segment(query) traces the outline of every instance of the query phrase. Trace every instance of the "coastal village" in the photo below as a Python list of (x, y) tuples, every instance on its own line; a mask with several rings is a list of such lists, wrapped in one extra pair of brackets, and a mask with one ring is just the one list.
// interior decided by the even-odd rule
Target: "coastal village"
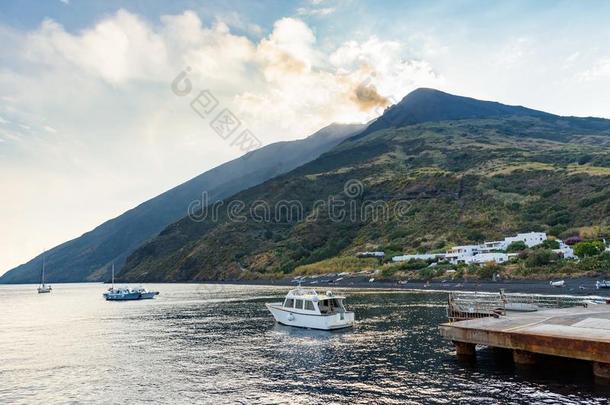
[[(307, 282), (312, 284), (337, 283), (344, 284), (347, 280), (360, 282), (395, 281), (400, 284), (413, 280), (425, 281), (430, 280), (458, 280), (463, 278), (498, 281), (502, 279), (547, 279), (556, 277), (563, 278), (604, 276), (610, 250), (605, 239), (585, 240), (578, 236), (567, 237), (564, 241), (544, 232), (530, 231), (507, 236), (500, 240), (485, 241), (480, 243), (453, 246), (444, 251), (436, 251), (408, 254), (400, 254), (390, 251), (376, 250), (356, 252), (353, 256), (343, 256), (323, 262), (324, 266), (314, 265), (306, 266), (294, 276), (293, 282)], [(582, 248), (586, 246), (591, 247), (593, 251)]]
[[(414, 260), (439, 261), (446, 261), (452, 264), (480, 264), (493, 263), (500, 264), (508, 262), (512, 258), (518, 256), (518, 253), (508, 253), (507, 251), (510, 245), (514, 243), (522, 242), (527, 248), (531, 248), (541, 244), (548, 239), (547, 234), (543, 232), (529, 232), (525, 233), (519, 233), (515, 236), (506, 237), (502, 240), (485, 242), (481, 244), (455, 246), (445, 253), (432, 253), (403, 255), (391, 257), (393, 262), (400, 262)], [(576, 259), (573, 248), (562, 240), (555, 239), (560, 247), (551, 250), (565, 259)], [(375, 257), (384, 252), (370, 252)], [(366, 256), (366, 252), (361, 254)]]

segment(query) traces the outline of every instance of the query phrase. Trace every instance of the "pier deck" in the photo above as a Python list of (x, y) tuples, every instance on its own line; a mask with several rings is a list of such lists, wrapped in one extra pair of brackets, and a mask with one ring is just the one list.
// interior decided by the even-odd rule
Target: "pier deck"
[(559, 356), (593, 362), (595, 376), (610, 380), (610, 305), (591, 305), (585, 308), (580, 307), (557, 309), (549, 309), (526, 313), (508, 312), (505, 316), (474, 319), (442, 324), (439, 328), (442, 336), (454, 342), (458, 356), (474, 356), (476, 344), (513, 350), (513, 357), (516, 363), (529, 364), (534, 363), (536, 354)]

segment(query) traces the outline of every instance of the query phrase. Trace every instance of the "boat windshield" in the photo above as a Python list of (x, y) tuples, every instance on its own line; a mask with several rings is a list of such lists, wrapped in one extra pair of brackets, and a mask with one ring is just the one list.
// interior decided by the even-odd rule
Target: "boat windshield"
[(334, 298), (333, 299), (329, 299), (321, 300), (318, 304), (319, 309), (321, 314), (330, 314), (345, 310), (344, 309), (341, 300), (338, 300)]

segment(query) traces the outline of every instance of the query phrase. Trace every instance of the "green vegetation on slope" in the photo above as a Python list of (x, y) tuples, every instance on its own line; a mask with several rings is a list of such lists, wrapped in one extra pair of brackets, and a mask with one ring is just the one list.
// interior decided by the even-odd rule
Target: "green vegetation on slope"
[[(355, 140), (349, 140), (307, 165), (229, 198), (244, 203), (239, 222), (228, 218), (226, 209), (229, 201), (219, 210), (219, 218), (198, 222), (185, 218), (167, 228), (157, 237), (137, 250), (129, 258), (121, 278), (136, 281), (168, 281), (209, 280), (248, 277), (275, 277), (295, 270), (306, 271), (315, 263), (338, 256), (352, 256), (356, 251), (377, 249), (398, 253), (403, 252), (444, 250), (452, 245), (498, 239), (514, 232), (539, 230), (563, 238), (598, 225), (604, 231), (610, 211), (610, 194), (606, 192), (610, 179), (610, 148), (578, 141), (584, 137), (603, 136), (582, 128), (575, 130), (568, 120), (520, 116), (516, 117), (437, 122), (381, 130)], [(262, 221), (248, 209), (262, 201), (271, 208), (281, 201), (299, 201), (308, 220), (296, 220), (284, 211), (268, 221)], [(328, 205), (315, 204), (331, 198), (344, 203), (349, 211), (346, 220), (333, 221)], [(372, 210), (351, 220), (350, 212), (360, 212), (373, 201), (382, 202), (389, 208), (385, 218), (375, 220)], [(363, 184), (363, 192), (355, 197), (344, 190), (345, 183), (355, 179)]]

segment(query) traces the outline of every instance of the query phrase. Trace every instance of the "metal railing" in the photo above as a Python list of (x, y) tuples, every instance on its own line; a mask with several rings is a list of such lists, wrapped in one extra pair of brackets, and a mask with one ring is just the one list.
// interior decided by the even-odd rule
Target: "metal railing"
[(507, 293), (501, 292), (497, 293), (475, 292), (450, 292), (448, 298), (447, 315), (450, 322), (472, 319), (504, 316), (509, 312), (534, 312), (539, 310), (565, 308), (582, 306), (586, 307), (591, 304), (605, 304), (608, 298), (596, 296), (545, 295), (539, 294)]
[(448, 298), (447, 316), (450, 322), (472, 319), (490, 317), (498, 317), (505, 314), (504, 304), (500, 295), (495, 293), (463, 292), (450, 292)]

